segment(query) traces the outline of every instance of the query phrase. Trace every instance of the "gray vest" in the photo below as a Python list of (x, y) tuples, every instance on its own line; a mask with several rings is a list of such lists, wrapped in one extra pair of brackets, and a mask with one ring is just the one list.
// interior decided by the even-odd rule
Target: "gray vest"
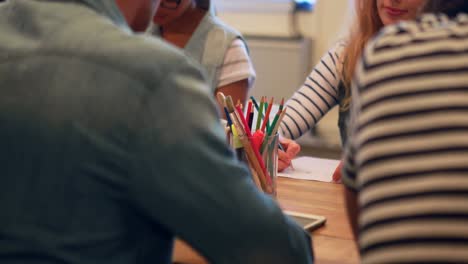
[[(194, 59), (202, 65), (205, 71), (207, 80), (212, 92), (214, 92), (218, 86), (219, 75), (224, 61), (225, 55), (234, 40), (238, 38), (245, 42), (240, 33), (234, 29), (225, 24), (217, 18), (214, 5), (210, 0), (197, 0), (197, 5), (202, 8), (209, 10), (206, 14), (195, 31), (184, 49), (185, 53)], [(153, 27), (152, 34), (159, 35), (159, 31), (157, 27)]]

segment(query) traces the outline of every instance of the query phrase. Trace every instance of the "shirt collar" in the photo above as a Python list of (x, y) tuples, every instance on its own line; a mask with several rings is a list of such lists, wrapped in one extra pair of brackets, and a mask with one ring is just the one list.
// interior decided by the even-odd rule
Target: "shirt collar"
[(115, 0), (77, 0), (77, 1), (85, 3), (99, 13), (107, 17), (112, 21), (118, 26), (126, 30), (131, 31), (131, 30), (129, 26), (119, 8), (115, 2)]

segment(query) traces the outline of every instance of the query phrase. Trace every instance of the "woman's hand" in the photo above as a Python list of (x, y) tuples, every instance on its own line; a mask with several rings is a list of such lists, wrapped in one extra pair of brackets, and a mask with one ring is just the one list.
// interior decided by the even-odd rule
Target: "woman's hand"
[(301, 149), (300, 145), (295, 142), (295, 141), (285, 138), (279, 137), (279, 141), (284, 150), (278, 150), (278, 171), (280, 172), (291, 166), (291, 160), (295, 158), (300, 151)]

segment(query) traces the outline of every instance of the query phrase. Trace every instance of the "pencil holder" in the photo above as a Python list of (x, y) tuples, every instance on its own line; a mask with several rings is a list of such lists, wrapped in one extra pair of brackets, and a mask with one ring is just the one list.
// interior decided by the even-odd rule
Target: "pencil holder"
[(236, 153), (239, 159), (247, 164), (250, 169), (254, 183), (256, 184), (259, 189), (275, 198), (277, 194), (276, 187), (276, 182), (278, 162), (278, 150), (279, 138), (278, 134), (270, 136), (264, 136), (260, 141), (258, 138), (250, 137), (239, 137), (239, 141), (244, 142), (248, 142), (254, 152), (257, 151), (259, 155), (256, 155), (249, 150), (243, 149), (237, 149)]
[(277, 185), (276, 185), (278, 166), (278, 150), (279, 138), (278, 134), (269, 136), (265, 136), (263, 142), (261, 147), (260, 145), (260, 153), (271, 181), (272, 187), (272, 191), (271, 195), (276, 198), (277, 194)]

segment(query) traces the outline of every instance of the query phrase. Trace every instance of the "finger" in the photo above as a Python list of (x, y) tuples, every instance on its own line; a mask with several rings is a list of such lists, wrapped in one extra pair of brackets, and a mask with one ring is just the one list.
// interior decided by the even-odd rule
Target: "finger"
[(287, 168), (289, 167), (290, 161), (289, 163), (279, 160), (278, 163), (278, 171), (281, 172)]
[(336, 182), (340, 182), (342, 177), (342, 172), (343, 162), (341, 161), (338, 165), (334, 172), (332, 176), (333, 181)]
[(293, 140), (285, 138), (280, 138), (279, 141), (282, 146), (286, 148), (288, 147), (291, 142), (295, 142)]
[(340, 182), (341, 180), (341, 171), (335, 171), (332, 177), (333, 182)]
[(299, 144), (295, 143), (290, 143), (289, 146), (286, 151), (290, 158), (294, 158), (300, 151), (301, 149)]
[(290, 158), (289, 156), (286, 152), (279, 150), (278, 153), (278, 160), (286, 162), (290, 162)]
[(300, 145), (295, 142), (294, 140), (288, 139), (282, 139), (280, 142), (283, 146), (285, 148), (286, 152), (294, 156), (298, 154), (300, 151)]

